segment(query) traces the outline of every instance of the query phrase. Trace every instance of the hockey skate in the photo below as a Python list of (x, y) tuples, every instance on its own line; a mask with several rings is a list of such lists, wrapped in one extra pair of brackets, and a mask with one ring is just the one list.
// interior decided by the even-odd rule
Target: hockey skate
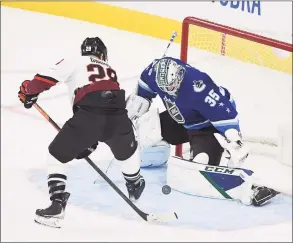
[(44, 209), (37, 209), (36, 212), (35, 222), (44, 225), (56, 228), (61, 228), (62, 222), (64, 218), (65, 214), (65, 210), (70, 194), (71, 193), (65, 192), (61, 194), (61, 199), (57, 199), (53, 200), (51, 204), (48, 208)]
[(139, 199), (141, 195), (144, 190), (145, 186), (145, 181), (143, 177), (141, 175), (136, 181), (132, 182), (127, 181), (126, 184), (127, 189), (129, 194), (129, 198), (131, 201), (135, 201)]
[(270, 188), (269, 188), (262, 186), (252, 186), (252, 190), (254, 191), (252, 200), (252, 204), (255, 206), (261, 206), (266, 203), (278, 194), (280, 193), (276, 191)]

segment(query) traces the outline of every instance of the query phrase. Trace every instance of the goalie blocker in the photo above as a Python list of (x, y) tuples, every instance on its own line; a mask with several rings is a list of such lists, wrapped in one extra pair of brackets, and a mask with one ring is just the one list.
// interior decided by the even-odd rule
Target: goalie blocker
[(210, 198), (232, 200), (239, 201), (245, 205), (249, 205), (260, 206), (266, 203), (279, 193), (274, 190), (266, 187), (253, 185), (253, 171), (240, 168), (230, 168), (222, 166), (217, 166), (199, 163), (182, 159), (178, 157), (171, 157), (168, 162), (167, 177), (167, 184), (174, 190), (191, 195), (201, 196)]

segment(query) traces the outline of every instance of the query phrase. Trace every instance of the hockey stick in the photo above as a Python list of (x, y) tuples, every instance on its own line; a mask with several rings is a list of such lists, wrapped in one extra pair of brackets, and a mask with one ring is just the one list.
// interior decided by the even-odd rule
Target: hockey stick
[[(89, 157), (85, 157), (85, 160), (91, 165), (94, 170), (100, 174), (103, 178), (126, 202), (136, 213), (146, 221), (153, 222), (165, 222), (177, 219), (179, 218), (175, 212), (171, 213), (167, 213), (158, 215), (152, 214), (154, 213), (148, 214), (142, 211), (127, 197), (125, 195), (103, 172), (96, 165)], [(56, 122), (36, 103), (33, 106), (38, 110), (53, 127), (58, 131), (60, 131), (60, 128)], [(23, 99), (23, 98), (20, 94), (19, 98)]]
[(175, 31), (173, 32), (168, 44), (164, 53), (162, 57), (164, 58), (165, 57), (168, 50), (171, 44), (174, 40), (177, 35), (177, 32)]

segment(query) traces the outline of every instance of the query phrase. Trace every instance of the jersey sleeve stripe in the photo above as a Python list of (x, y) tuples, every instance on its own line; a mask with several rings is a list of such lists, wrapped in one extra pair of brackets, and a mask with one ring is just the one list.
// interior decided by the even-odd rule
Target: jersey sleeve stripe
[(59, 81), (51, 77), (45, 76), (38, 74), (36, 74), (34, 78), (35, 79), (39, 81), (41, 81), (52, 85), (56, 85), (58, 82)]
[(155, 92), (144, 82), (140, 79), (138, 82), (138, 85), (145, 90), (151, 93), (156, 94), (156, 92)]
[(200, 126), (206, 124), (210, 123), (209, 119), (208, 121), (207, 119), (206, 121), (198, 123), (197, 123), (186, 125), (183, 126), (187, 129), (192, 129), (192, 128)]
[(219, 121), (211, 122), (213, 125), (218, 127), (223, 126), (231, 125), (235, 125), (239, 124), (239, 120), (238, 115), (236, 117), (232, 119), (224, 120)]

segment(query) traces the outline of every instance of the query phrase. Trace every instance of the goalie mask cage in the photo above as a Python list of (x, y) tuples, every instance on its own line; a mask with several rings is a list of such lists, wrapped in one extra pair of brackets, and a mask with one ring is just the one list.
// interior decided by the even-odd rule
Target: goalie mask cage
[[(194, 17), (186, 17), (182, 24), (181, 49), (180, 57), (182, 61), (193, 64), (200, 63), (200, 59), (194, 59), (190, 50), (191, 48), (210, 52), (219, 56), (226, 56), (246, 62), (273, 69), (292, 75), (292, 44), (287, 43), (252, 33), (201, 19)], [(243, 134), (244, 140), (255, 144), (266, 145), (273, 147), (277, 147), (277, 140), (274, 140), (263, 137), (248, 137)], [(290, 56), (291, 60), (283, 63), (275, 63), (269, 55), (272, 55), (272, 48), (281, 55), (285, 54), (287, 58)], [(175, 147), (175, 155), (182, 157), (185, 150), (182, 144)], [(249, 55), (247, 55), (247, 49), (243, 48), (245, 46), (251, 46)], [(262, 54), (263, 60), (259, 58)]]

